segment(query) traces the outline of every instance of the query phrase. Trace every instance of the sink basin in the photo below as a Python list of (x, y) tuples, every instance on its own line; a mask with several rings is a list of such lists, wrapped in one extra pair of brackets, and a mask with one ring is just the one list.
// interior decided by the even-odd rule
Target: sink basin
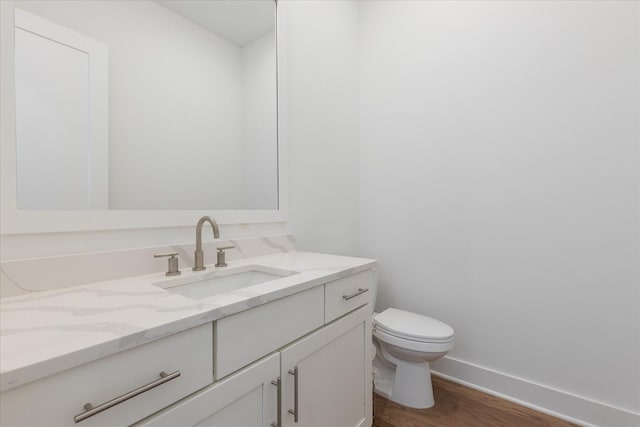
[(182, 295), (189, 298), (196, 299), (200, 299), (231, 292), (255, 285), (289, 276), (299, 272), (284, 270), (262, 266), (251, 265), (227, 270), (220, 270), (193, 277), (186, 277), (154, 283), (153, 285), (163, 288), (170, 292)]

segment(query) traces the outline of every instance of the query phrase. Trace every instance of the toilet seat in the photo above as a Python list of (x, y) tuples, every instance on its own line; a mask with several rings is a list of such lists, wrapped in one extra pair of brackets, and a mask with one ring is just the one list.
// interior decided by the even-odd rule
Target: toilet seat
[(442, 322), (432, 318), (418, 314), (392, 308), (390, 308), (376, 315), (373, 320), (374, 328), (379, 332), (387, 336), (394, 337), (398, 339), (411, 341), (419, 343), (442, 343), (444, 344), (452, 342), (454, 338), (454, 330), (448, 325)]
[(399, 337), (387, 333), (383, 329), (374, 328), (373, 332), (373, 336), (377, 339), (383, 342), (403, 349), (410, 350), (422, 353), (446, 353), (454, 347), (454, 343), (453, 336), (449, 341), (437, 342), (433, 342), (417, 341)]

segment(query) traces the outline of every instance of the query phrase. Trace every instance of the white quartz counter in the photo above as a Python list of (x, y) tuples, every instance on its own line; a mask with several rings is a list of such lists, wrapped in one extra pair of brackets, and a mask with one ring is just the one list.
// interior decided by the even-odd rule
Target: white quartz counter
[[(76, 366), (266, 303), (376, 266), (375, 260), (294, 251), (231, 261), (226, 269), (250, 265), (256, 265), (298, 272), (299, 273), (228, 293), (197, 300), (172, 293), (152, 284), (171, 279), (159, 273), (1, 299), (0, 304), (0, 391), (4, 391)], [(193, 273), (190, 268), (183, 268), (181, 278), (196, 277), (221, 269), (209, 265), (207, 271)]]

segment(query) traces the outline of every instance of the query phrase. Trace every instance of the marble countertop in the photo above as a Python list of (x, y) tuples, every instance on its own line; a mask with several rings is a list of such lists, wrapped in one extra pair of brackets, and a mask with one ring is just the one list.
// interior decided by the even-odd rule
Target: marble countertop
[(53, 374), (248, 309), (325, 283), (348, 275), (376, 267), (375, 260), (294, 251), (231, 261), (227, 268), (216, 268), (211, 265), (204, 272), (194, 272), (187, 268), (182, 270), (181, 280), (198, 279), (214, 271), (227, 270), (250, 265), (293, 271), (298, 273), (231, 292), (196, 300), (170, 292), (160, 287), (165, 280), (176, 280), (158, 273), (1, 299), (0, 304), (0, 391), (4, 391)]

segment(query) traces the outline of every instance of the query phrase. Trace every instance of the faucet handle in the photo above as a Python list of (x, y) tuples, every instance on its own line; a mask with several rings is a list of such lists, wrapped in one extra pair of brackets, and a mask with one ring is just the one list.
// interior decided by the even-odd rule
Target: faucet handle
[(225, 250), (235, 248), (235, 246), (231, 245), (233, 246), (218, 247), (217, 250), (217, 262), (214, 267), (225, 267), (229, 264), (226, 263), (225, 256)]
[(181, 271), (179, 269), (179, 261), (177, 257), (179, 252), (171, 252), (173, 253), (154, 254), (154, 258), (168, 257), (168, 271), (164, 274), (167, 276), (181, 275)]

